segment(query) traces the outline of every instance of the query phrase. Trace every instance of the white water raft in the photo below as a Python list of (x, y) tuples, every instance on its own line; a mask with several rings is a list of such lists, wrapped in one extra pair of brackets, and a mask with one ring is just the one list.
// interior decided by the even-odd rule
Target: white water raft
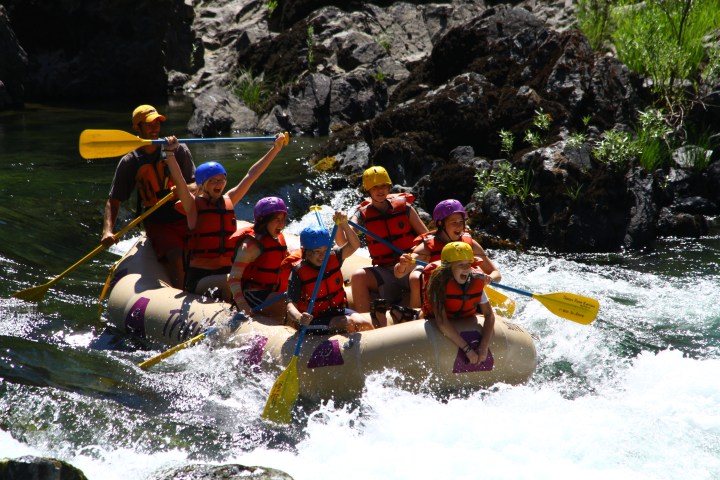
[[(352, 399), (362, 392), (367, 375), (390, 368), (399, 372), (404, 388), (442, 393), (485, 388), (497, 383), (518, 384), (526, 382), (534, 373), (536, 366), (536, 350), (532, 337), (521, 327), (496, 314), (495, 330), (488, 359), (479, 365), (467, 364), (464, 354), (429, 321), (418, 320), (360, 333), (324, 335), (306, 335), (298, 360), (298, 376), (301, 396), (312, 399)], [(157, 261), (149, 241), (142, 237), (118, 263), (113, 274), (107, 312), (110, 322), (126, 332), (170, 346), (181, 343), (213, 326), (220, 327), (217, 341), (223, 345), (236, 346), (245, 363), (278, 373), (287, 366), (293, 356), (298, 337), (297, 331), (274, 320), (257, 315), (242, 322), (232, 333), (229, 325), (234, 315), (228, 304), (205, 299), (201, 296), (172, 288), (164, 268)], [(480, 341), (483, 317), (460, 321), (457, 328), (468, 342)], [(343, 272), (347, 279), (358, 266), (368, 264), (368, 259), (354, 256), (345, 261)]]

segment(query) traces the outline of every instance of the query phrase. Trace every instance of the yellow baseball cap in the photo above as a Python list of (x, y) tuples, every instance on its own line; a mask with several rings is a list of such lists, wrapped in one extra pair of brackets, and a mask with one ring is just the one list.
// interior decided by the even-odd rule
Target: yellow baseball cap
[(149, 105), (139, 105), (133, 112), (132, 118), (132, 122), (133, 126), (135, 126), (142, 122), (150, 123), (158, 119), (162, 121), (166, 120), (165, 116), (160, 114), (153, 106)]

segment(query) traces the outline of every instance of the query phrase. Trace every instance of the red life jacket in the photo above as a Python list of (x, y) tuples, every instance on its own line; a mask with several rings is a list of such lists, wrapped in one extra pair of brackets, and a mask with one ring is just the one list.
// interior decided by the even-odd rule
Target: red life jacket
[[(343, 311), (347, 306), (347, 297), (344, 288), (344, 281), (341, 269), (341, 265), (333, 251), (328, 259), (327, 266), (314, 303), (312, 314), (316, 317), (329, 310)], [(302, 313), (308, 310), (319, 272), (319, 268), (306, 261), (301, 261), (293, 267), (301, 282), (301, 294), (296, 306)]]
[(205, 197), (195, 196), (195, 203), (197, 211), (197, 222), (194, 229), (188, 231), (188, 248), (190, 259), (199, 258), (212, 258), (225, 257), (227, 265), (231, 264), (235, 249), (237, 224), (233, 204), (228, 196), (224, 195), (215, 203)]
[[(285, 291), (287, 287), (287, 279), (281, 280), (281, 264), (288, 255), (286, 242), (281, 232), (276, 240), (271, 235), (265, 234), (258, 236), (254, 231), (254, 227), (250, 225), (239, 230), (237, 243), (238, 247), (245, 237), (251, 237), (256, 241), (261, 251), (260, 255), (245, 268), (241, 281), (242, 290), (258, 290)], [(284, 283), (284, 290), (279, 289)]]
[(166, 158), (162, 155), (155, 161), (154, 156), (140, 155), (137, 150), (132, 152), (138, 162), (139, 166), (136, 175), (137, 190), (141, 201), (143, 205), (146, 209), (152, 206), (169, 193), (173, 184)]
[[(414, 196), (406, 193), (391, 194), (386, 197), (392, 205), (383, 213), (373, 206), (371, 200), (364, 200), (357, 209), (366, 229), (381, 238), (386, 240), (404, 252), (409, 252), (412, 248), (415, 234), (410, 223), (409, 210), (409, 204), (414, 201)], [(396, 263), (400, 255), (396, 251), (377, 241), (368, 235), (366, 238), (368, 249), (374, 265), (388, 265)]]
[[(446, 284), (445, 312), (448, 319), (458, 319), (473, 316), (477, 313), (477, 306), (481, 300), (484, 288), (484, 282), (479, 278), (471, 274), (465, 285), (460, 285), (451, 277)], [(434, 316), (433, 310), (427, 290), (427, 286), (431, 272), (439, 266), (441, 262), (437, 261), (428, 264), (423, 271), (422, 280), (422, 289), (424, 293), (422, 308), (426, 318)]]
[[(430, 262), (440, 261), (442, 248), (446, 245), (447, 242), (442, 241), (437, 234), (437, 230), (422, 234), (416, 237), (413, 242), (415, 247), (423, 243), (430, 253)], [(467, 243), (472, 246), (472, 236), (467, 232), (463, 232), (459, 240), (456, 240)]]

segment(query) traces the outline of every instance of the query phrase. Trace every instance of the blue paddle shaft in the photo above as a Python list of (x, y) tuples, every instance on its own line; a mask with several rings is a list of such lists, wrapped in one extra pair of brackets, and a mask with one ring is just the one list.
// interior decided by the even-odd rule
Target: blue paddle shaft
[(493, 282), (492, 285), (507, 290), (520, 294), (530, 297), (533, 297), (533, 293), (527, 291), (504, 285), (499, 283)]
[[(194, 143), (217, 142), (245, 142), (268, 141), (275, 141), (276, 137), (274, 136), (260, 136), (258, 137), (228, 137), (206, 138), (200, 138), (178, 139), (178, 143)], [(167, 143), (165, 139), (156, 139), (151, 141), (154, 144), (165, 144)]]
[[(408, 253), (398, 247), (388, 241), (369, 231), (365, 228), (352, 221), (347, 221), (350, 225), (360, 230), (365, 234), (371, 237), (397, 253), (402, 254)], [(416, 259), (416, 263), (423, 266), (427, 265), (427, 262), (421, 261)]]

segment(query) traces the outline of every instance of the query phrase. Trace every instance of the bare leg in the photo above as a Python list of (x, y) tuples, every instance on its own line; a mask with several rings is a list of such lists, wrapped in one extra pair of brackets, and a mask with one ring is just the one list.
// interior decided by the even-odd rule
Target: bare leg
[(410, 273), (409, 280), (410, 290), (409, 303), (409, 307), (414, 308), (421, 308), (421, 272), (415, 270)]
[(362, 268), (353, 273), (351, 280), (351, 284), (353, 304), (353, 309), (360, 313), (369, 312), (370, 310), (370, 291), (377, 291), (378, 289), (377, 281), (374, 275), (364, 268)]
[(166, 260), (164, 263), (169, 275), (173, 287), (180, 289), (183, 289), (184, 279), (185, 277), (183, 261), (183, 249), (171, 249), (166, 254)]

